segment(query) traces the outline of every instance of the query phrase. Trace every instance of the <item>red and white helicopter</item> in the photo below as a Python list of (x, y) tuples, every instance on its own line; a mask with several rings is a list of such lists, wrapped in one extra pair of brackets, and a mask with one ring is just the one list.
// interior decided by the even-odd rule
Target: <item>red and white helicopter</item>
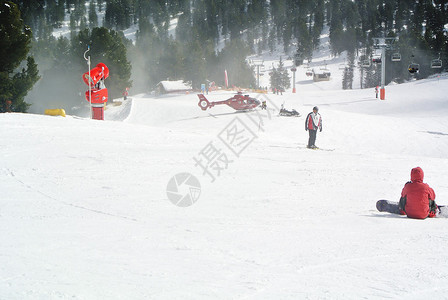
[(212, 108), (213, 106), (218, 105), (225, 104), (236, 110), (240, 111), (249, 110), (255, 108), (261, 104), (259, 100), (249, 97), (249, 95), (243, 95), (240, 91), (234, 96), (226, 100), (210, 102), (206, 98), (203, 94), (198, 94), (199, 100), (198, 106), (204, 111), (208, 108)]

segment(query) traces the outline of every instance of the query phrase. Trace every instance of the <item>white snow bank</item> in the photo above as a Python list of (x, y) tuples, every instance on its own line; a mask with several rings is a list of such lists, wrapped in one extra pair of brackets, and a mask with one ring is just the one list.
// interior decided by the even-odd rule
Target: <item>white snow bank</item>
[(191, 86), (190, 86), (181, 80), (176, 80), (178, 81), (162, 81), (158, 84), (161, 85), (163, 87), (166, 92), (173, 92), (180, 91), (191, 90)]

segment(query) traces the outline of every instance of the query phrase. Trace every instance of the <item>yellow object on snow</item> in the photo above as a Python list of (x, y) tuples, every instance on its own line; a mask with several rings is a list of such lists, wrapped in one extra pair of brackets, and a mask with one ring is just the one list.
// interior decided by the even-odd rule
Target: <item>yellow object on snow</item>
[(66, 117), (65, 110), (63, 109), (46, 109), (45, 111), (45, 115), (57, 116), (61, 116)]

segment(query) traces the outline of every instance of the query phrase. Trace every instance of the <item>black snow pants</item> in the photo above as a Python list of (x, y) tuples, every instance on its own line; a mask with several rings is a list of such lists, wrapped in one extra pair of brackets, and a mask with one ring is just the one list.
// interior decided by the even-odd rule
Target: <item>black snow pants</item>
[(312, 130), (308, 129), (309, 133), (309, 136), (308, 147), (315, 146), (315, 145), (317, 130)]

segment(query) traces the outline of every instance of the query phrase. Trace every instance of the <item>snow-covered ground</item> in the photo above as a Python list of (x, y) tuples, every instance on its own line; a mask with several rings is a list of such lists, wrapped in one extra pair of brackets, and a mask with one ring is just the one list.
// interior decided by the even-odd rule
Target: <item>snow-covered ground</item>
[[(331, 81), (315, 83), (305, 75), (306, 66), (297, 67), (295, 95), (288, 91), (283, 95), (251, 96), (266, 100), (269, 110), (237, 113), (227, 106), (217, 106), (205, 112), (198, 107), (198, 97), (192, 94), (163, 96), (135, 95), (120, 106), (108, 106), (105, 122), (70, 116), (64, 118), (30, 114), (0, 114), (0, 299), (399, 299), (448, 299), (448, 218), (418, 220), (377, 212), (374, 203), (379, 199), (398, 200), (403, 186), (409, 178), (411, 168), (421, 166), (425, 172), (425, 181), (435, 189), (437, 203), (448, 205), (448, 118), (448, 76), (387, 86), (385, 101), (377, 100), (373, 89), (341, 91), (344, 56), (331, 57), (325, 31), (310, 67), (318, 69), (326, 65), (333, 75)], [(323, 121), (323, 131), (317, 135), (317, 143), (323, 150), (306, 150), (307, 133), (304, 129), (304, 117), (315, 105), (319, 106)], [(190, 195), (197, 201), (187, 208), (173, 205), (173, 176), (182, 173), (192, 174), (201, 186), (178, 185), (178, 196)], [(266, 74), (260, 79), (262, 86), (269, 86), (269, 68), (278, 66), (279, 50), (273, 54), (247, 58), (264, 60)], [(283, 103), (286, 109), (296, 109), (303, 115), (298, 118), (278, 117), (278, 109)], [(231, 97), (231, 92), (212, 92), (207, 97), (213, 102)], [(54, 36), (68, 36), (68, 19)], [(285, 67), (292, 67), (292, 61), (284, 54)], [(359, 76), (356, 72), (353, 88), (359, 88)], [(133, 39), (134, 27), (124, 34)], [(170, 25), (170, 33), (174, 32), (177, 18)]]
[[(375, 203), (378, 199), (397, 200), (413, 166), (421, 166), (425, 172), (425, 181), (436, 190), (438, 204), (448, 204), (448, 120), (448, 77), (436, 78), (387, 87), (385, 101), (376, 100), (373, 89), (342, 91), (335, 81), (315, 83), (305, 78), (297, 78), (297, 94), (288, 92), (281, 96), (267, 94), (268, 111), (237, 113), (227, 106), (217, 106), (205, 112), (198, 107), (196, 95), (173, 95), (156, 98), (148, 95), (135, 95), (120, 106), (106, 109), (106, 121), (96, 121), (70, 116), (65, 118), (28, 114), (0, 114), (0, 229), (0, 299), (334, 299), (385, 298), (399, 299), (448, 298), (448, 218), (417, 220), (376, 212)], [(201, 191), (196, 203), (187, 208), (171, 204), (168, 184), (173, 176), (184, 171), (199, 179)], [(317, 135), (317, 145), (330, 151), (306, 150), (307, 134), (304, 129), (304, 117), (317, 104), (323, 119), (323, 131)], [(295, 108), (303, 115), (298, 118), (278, 117), (276, 109), (283, 103), (287, 109)], [(209, 100), (221, 100), (232, 96), (228, 91), (208, 94)], [(188, 194), (188, 187), (182, 184), (178, 194)], [(198, 162), (210, 168), (205, 173)]]

